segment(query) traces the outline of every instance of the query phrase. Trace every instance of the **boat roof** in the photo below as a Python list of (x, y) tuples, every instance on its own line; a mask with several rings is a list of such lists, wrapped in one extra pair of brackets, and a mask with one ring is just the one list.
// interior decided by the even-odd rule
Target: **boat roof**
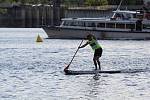
[(99, 18), (63, 18), (62, 21), (90, 21), (103, 20), (111, 20), (109, 18), (101, 17)]
[(101, 17), (93, 18), (86, 18), (88, 17), (84, 18), (85, 17), (80, 18), (76, 17), (77, 18), (64, 18), (62, 19), (66, 19), (70, 20), (68, 19), (73, 20), (71, 19), (78, 20), (76, 19), (81, 20), (90, 20), (103, 19), (107, 19), (105, 17)]
[(141, 13), (139, 11), (135, 11), (123, 10), (117, 10), (112, 12), (117, 13), (128, 13), (132, 14)]
[[(110, 18), (104, 17), (99, 17), (97, 18), (62, 18), (62, 21), (72, 21), (70, 20), (74, 21), (72, 20), (77, 21), (92, 21), (96, 20), (94, 21), (99, 20), (110, 20)], [(117, 10), (112, 12), (117, 13), (121, 13), (124, 14), (122, 13), (127, 14), (134, 14), (141, 13), (139, 11), (135, 11), (123, 10)]]
[[(73, 21), (77, 22), (75, 21), (84, 22), (105, 22), (110, 23), (108, 22), (113, 23), (117, 23), (115, 22), (122, 23), (131, 23), (137, 21), (135, 20), (112, 20), (109, 18), (65, 18), (61, 20), (64, 21), (68, 21), (71, 22)], [(91, 21), (91, 19), (92, 19), (92, 20)]]

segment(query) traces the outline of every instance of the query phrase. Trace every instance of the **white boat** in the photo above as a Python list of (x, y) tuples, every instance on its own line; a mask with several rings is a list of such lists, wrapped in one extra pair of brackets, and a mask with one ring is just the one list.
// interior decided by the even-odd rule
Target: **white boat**
[(48, 27), (44, 28), (49, 37), (50, 38), (69, 39), (76, 39), (85, 38), (87, 34), (91, 33), (95, 35), (98, 39), (150, 39), (150, 16), (144, 12), (142, 11), (137, 11), (121, 10), (117, 10), (112, 12), (114, 13), (113, 16), (110, 18), (104, 18), (106, 17), (100, 18), (63, 18), (60, 26), (52, 27)]

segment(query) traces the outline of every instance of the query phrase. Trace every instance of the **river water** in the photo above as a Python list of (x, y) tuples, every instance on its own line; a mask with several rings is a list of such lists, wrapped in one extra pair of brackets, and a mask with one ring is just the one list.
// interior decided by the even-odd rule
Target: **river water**
[[(69, 63), (77, 48), (81, 41), (82, 40), (72, 40), (50, 39), (46, 39), (47, 35), (45, 33), (42, 29), (7, 29), (3, 28), (5, 29), (0, 29), (0, 100), (150, 100), (150, 75), (149, 71), (150, 67), (150, 41), (146, 41), (142, 40), (141, 41), (131, 40), (99, 40), (98, 42), (102, 45), (103, 49), (103, 54), (101, 58), (101, 62), (102, 70), (143, 70), (136, 73), (129, 73), (107, 74), (100, 74), (99, 80), (93, 79), (93, 75), (65, 75), (63, 71), (64, 67)], [(93, 70), (94, 66), (92, 60), (93, 52), (89, 46), (79, 50), (73, 62), (70, 66), (70, 69), (75, 70)], [(44, 38), (44, 42), (40, 43), (35, 43), (37, 34)]]

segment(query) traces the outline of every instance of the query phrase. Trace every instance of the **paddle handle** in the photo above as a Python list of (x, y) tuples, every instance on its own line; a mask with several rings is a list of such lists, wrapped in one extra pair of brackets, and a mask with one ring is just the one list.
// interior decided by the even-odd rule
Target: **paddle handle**
[(73, 57), (68, 65), (64, 70), (67, 70), (72, 62), (77, 53), (79, 49), (79, 48), (83, 42), (83, 40), (82, 40), (77, 49), (74, 55), (73, 56)]

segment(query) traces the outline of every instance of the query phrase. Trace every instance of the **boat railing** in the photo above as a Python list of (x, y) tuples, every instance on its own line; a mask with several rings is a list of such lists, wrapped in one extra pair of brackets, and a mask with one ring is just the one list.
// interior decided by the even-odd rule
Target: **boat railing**
[(69, 19), (64, 19), (61, 25), (60, 26), (60, 27), (69, 28), (85, 29), (97, 30), (102, 29), (108, 30), (106, 29), (110, 30), (111, 29), (118, 30), (122, 29), (121, 30), (139, 31), (141, 31), (145, 29), (150, 29), (150, 21), (140, 20), (139, 20), (135, 18), (128, 20), (115, 20), (107, 19), (103, 20), (105, 19), (93, 18), (94, 19), (90, 18), (92, 19), (88, 18), (77, 18), (73, 20), (72, 21), (69, 17)]

